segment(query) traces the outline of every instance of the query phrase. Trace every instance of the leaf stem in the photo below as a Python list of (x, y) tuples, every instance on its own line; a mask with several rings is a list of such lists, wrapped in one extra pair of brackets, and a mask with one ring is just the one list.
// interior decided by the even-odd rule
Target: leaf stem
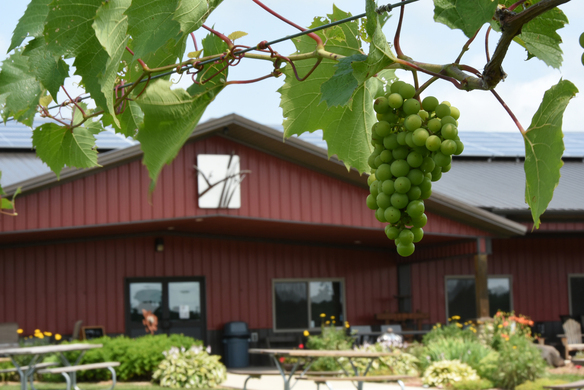
[(461, 59), (465, 52), (467, 52), (469, 49), (470, 45), (474, 40), (478, 34), (482, 27), (475, 32), (475, 33), (465, 44), (462, 49), (459, 55), (455, 61), (454, 63), (457, 64), (459, 64)]
[(504, 101), (493, 88), (491, 91), (492, 93), (504, 108), (510, 116), (518, 128), (520, 132), (525, 136), (526, 132), (517, 118), (512, 111)]
[(394, 46), (397, 54), (399, 58), (405, 57), (401, 49), (400, 42), (400, 37), (404, 14), (405, 10), (405, 6), (403, 4), (400, 8), (400, 14), (397, 29), (394, 38)]

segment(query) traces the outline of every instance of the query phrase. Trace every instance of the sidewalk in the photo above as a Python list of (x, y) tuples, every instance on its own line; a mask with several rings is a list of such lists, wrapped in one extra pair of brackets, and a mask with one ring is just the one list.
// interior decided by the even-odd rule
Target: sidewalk
[[(247, 390), (283, 390), (283, 378), (279, 375), (263, 375), (261, 379), (251, 378), (247, 383)], [(237, 389), (243, 389), (244, 383), (248, 376), (228, 373), (226, 381), (221, 384), (222, 387)], [(394, 382), (389, 383), (364, 383), (364, 390), (401, 390), (400, 386)], [(330, 384), (334, 390), (355, 390), (356, 388), (351, 382), (333, 381), (329, 381)], [(294, 390), (317, 390), (316, 384), (309, 380), (300, 380), (293, 387)], [(406, 386), (406, 390), (427, 390), (420, 387)], [(326, 386), (322, 385), (319, 389), (326, 390)]]

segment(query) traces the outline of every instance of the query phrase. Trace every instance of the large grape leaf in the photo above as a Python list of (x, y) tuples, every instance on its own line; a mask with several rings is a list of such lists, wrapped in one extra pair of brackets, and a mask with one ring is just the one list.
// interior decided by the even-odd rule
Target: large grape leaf
[(321, 85), (321, 92), (322, 96), (320, 102), (325, 102), (330, 107), (339, 106), (343, 106), (349, 103), (354, 91), (359, 85), (358, 81), (353, 74), (353, 69), (351, 65), (354, 61), (365, 61), (367, 56), (363, 54), (357, 54), (339, 59), (335, 72), (332, 77)]
[(563, 114), (570, 100), (578, 91), (574, 84), (566, 80), (560, 80), (560, 82), (547, 91), (540, 106), (534, 116), (530, 126), (524, 135), (526, 154), (524, 167), (526, 175), (526, 189), (525, 194), (526, 202), (530, 207), (535, 228), (539, 227), (541, 214), (543, 214), (552, 198), (554, 189), (558, 186), (560, 175), (560, 169), (563, 165), (561, 158), (564, 150), (563, 135), (561, 130)]
[(66, 166), (70, 167), (85, 168), (97, 166), (97, 151), (95, 147), (95, 134), (100, 131), (93, 126), (83, 127), (77, 127), (72, 130), (68, 127), (60, 126), (54, 123), (46, 123), (33, 130), (32, 142), (38, 157), (49, 166), (59, 179), (61, 170)]
[(2, 68), (0, 72), (0, 106), (4, 122), (8, 117), (12, 117), (18, 121), (31, 127), (33, 122), (39, 100), (45, 93), (36, 79), (29, 71), (27, 58), (23, 56), (21, 50), (17, 50), (2, 63)]
[[(212, 102), (218, 93), (224, 88), (227, 76), (228, 68), (225, 68), (222, 72), (203, 84), (195, 84), (186, 91), (182, 89), (171, 89), (172, 82), (165, 80), (158, 79), (136, 100), (144, 114), (144, 120), (138, 131), (137, 138), (144, 153), (143, 163), (147, 167), (151, 181), (150, 189), (153, 189), (159, 174), (165, 164), (170, 164), (195, 128), (208, 105)], [(202, 41), (206, 56), (223, 52), (228, 47), (221, 39), (211, 34)], [(220, 64), (212, 64), (197, 76), (199, 82), (205, 81), (224, 66)]]
[(111, 0), (106, 2), (98, 9), (93, 26), (97, 39), (106, 51), (109, 57), (105, 65), (105, 69), (102, 74), (98, 76), (101, 86), (101, 91), (105, 96), (107, 108), (115, 123), (119, 125), (114, 106), (115, 98), (114, 88), (117, 80), (118, 74), (119, 63), (126, 49), (127, 44), (130, 38), (126, 33), (128, 26), (128, 18), (124, 13), (131, 4), (131, 0)]
[[(285, 119), (283, 123), (285, 137), (323, 129), (323, 138), (327, 141), (329, 157), (336, 154), (348, 167), (353, 166), (361, 172), (369, 170), (367, 159), (371, 151), (370, 136), (370, 128), (376, 120), (372, 105), (374, 99), (380, 91), (381, 83), (375, 78), (369, 79), (353, 92), (351, 103), (343, 107), (328, 107), (326, 102), (322, 102), (321, 84), (332, 78), (336, 69), (336, 61), (325, 59), (310, 77), (309, 82), (298, 82), (291, 67), (287, 65), (284, 69), (286, 78), (283, 86), (278, 90), (281, 95), (281, 105)], [(331, 40), (332, 44), (325, 45), (327, 50), (347, 57), (361, 54), (359, 41), (353, 32), (358, 30), (347, 26), (346, 40)], [(293, 40), (299, 53), (314, 51), (314, 41), (305, 36)], [(302, 77), (314, 66), (310, 60), (296, 63), (297, 71)], [(338, 20), (350, 16), (335, 7), (332, 15), (328, 15), (330, 20)], [(326, 19), (318, 18), (312, 23), (311, 28), (328, 23)]]
[(20, 19), (14, 31), (8, 52), (19, 46), (27, 36), (30, 36), (38, 38), (42, 36), (43, 32), (45, 19), (46, 19), (49, 12), (49, 3), (53, 0), (31, 0), (24, 14)]
[(57, 95), (60, 88), (69, 74), (69, 66), (61, 57), (55, 56), (48, 50), (42, 37), (36, 38), (29, 42), (23, 51), (23, 55), (28, 57), (29, 70), (36, 78), (50, 93), (54, 101), (57, 102)]
[(178, 41), (183, 34), (181, 32), (181, 24), (173, 19), (176, 11), (179, 4), (179, 0), (133, 0), (131, 5), (125, 12), (128, 17), (129, 22), (128, 33), (132, 36), (135, 58), (142, 58), (147, 54), (156, 51), (159, 47), (163, 46), (170, 40)]
[(371, 40), (369, 48), (369, 53), (365, 62), (356, 61), (352, 63), (355, 77), (360, 84), (391, 64), (395, 62), (396, 57), (392, 52), (389, 44), (385, 35), (382, 31), (382, 25), (379, 21), (379, 15), (375, 11), (376, 5), (374, 1), (366, 1), (366, 8), (367, 18), (366, 27), (366, 31)]
[(179, 6), (175, 13), (174, 20), (180, 23), (180, 28), (182, 32), (186, 34), (196, 30), (201, 26), (209, 15), (223, 0), (180, 0)]
[(461, 29), (468, 38), (472, 37), (483, 24), (490, 22), (494, 15), (497, 8), (498, 2), (493, 0), (434, 0), (434, 20), (448, 26), (453, 29)]

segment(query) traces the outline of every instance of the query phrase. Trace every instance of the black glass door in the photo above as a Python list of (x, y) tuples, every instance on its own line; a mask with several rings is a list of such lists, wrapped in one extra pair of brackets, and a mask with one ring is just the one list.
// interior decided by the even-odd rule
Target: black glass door
[(146, 328), (143, 323), (145, 315), (154, 314), (158, 319), (158, 329), (155, 334), (183, 334), (201, 340), (206, 343), (206, 333), (205, 284), (204, 277), (182, 277), (178, 278), (126, 278), (126, 333), (131, 337), (146, 335)]

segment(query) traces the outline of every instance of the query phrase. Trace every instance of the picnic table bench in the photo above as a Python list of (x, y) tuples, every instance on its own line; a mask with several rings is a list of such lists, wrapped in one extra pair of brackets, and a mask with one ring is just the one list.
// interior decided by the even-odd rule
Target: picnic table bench
[(107, 369), (111, 372), (112, 378), (112, 385), (109, 390), (113, 390), (116, 384), (116, 373), (113, 367), (117, 367), (121, 364), (118, 362), (102, 362), (98, 363), (86, 364), (80, 365), (68, 366), (52, 368), (45, 368), (36, 371), (40, 374), (62, 374), (66, 381), (67, 385), (66, 390), (71, 390), (72, 384), (70, 373), (74, 373), (79, 371), (101, 369)]
[(327, 382), (334, 381), (347, 381), (360, 383), (367, 382), (380, 382), (395, 381), (400, 386), (402, 390), (405, 390), (405, 385), (402, 379), (411, 379), (411, 376), (399, 375), (384, 375), (350, 376), (346, 377), (333, 375), (314, 375), (315, 373), (302, 376), (298, 376), (297, 379), (314, 381), (317, 386), (317, 390), (319, 389), (321, 384), (323, 384), (329, 388), (329, 390), (333, 390), (331, 385)]

